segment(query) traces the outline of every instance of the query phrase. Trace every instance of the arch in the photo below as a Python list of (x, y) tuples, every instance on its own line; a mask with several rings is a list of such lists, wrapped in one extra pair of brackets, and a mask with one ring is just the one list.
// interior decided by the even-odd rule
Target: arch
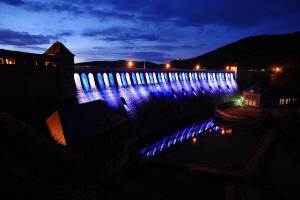
[(90, 88), (89, 84), (88, 79), (85, 73), (82, 73), (81, 76), (82, 82), (85, 90), (90, 90)]
[(133, 85), (137, 85), (137, 80), (135, 74), (136, 73), (132, 73), (132, 75)]
[(225, 80), (224, 73), (221, 73), (222, 79), (224, 82)]
[(160, 73), (157, 73), (159, 83), (162, 83), (162, 78)]
[(105, 85), (105, 86), (109, 87), (110, 86), (108, 77), (106, 73), (104, 73), (103, 76), (104, 81)]
[(121, 81), (122, 79), (123, 86), (127, 86), (126, 78), (124, 74), (125, 73), (121, 73)]
[(189, 80), (188, 77), (188, 73), (186, 72), (184, 73), (185, 77), (185, 80), (188, 81)]
[(192, 76), (192, 80), (195, 81), (195, 73), (193, 71)]
[(201, 73), (198, 73), (199, 80), (201, 81), (202, 80)]
[(102, 74), (101, 73), (97, 73), (98, 83), (99, 83), (99, 87), (103, 89), (105, 86), (104, 87), (104, 82), (102, 76)]
[(180, 71), (179, 76), (179, 80), (182, 81), (183, 81), (182, 73)]
[(175, 82), (176, 81), (175, 74), (176, 73), (172, 72), (172, 81)]
[(116, 73), (116, 77), (117, 81), (119, 87), (123, 86), (120, 74), (118, 73)]
[(151, 73), (153, 74), (154, 83), (158, 83), (157, 79), (156, 74), (155, 72)]
[(179, 82), (179, 79), (177, 71), (175, 74), (176, 81)]
[(192, 75), (190, 71), (189, 74), (189, 80), (192, 81)]
[(204, 74), (203, 72), (204, 80), (207, 80), (207, 76), (205, 72)]
[(172, 82), (173, 80), (171, 72), (169, 72), (169, 81)]
[(92, 73), (89, 73), (88, 76), (89, 82), (92, 89), (93, 89), (97, 88), (95, 82), (94, 77)]
[(140, 86), (142, 84), (139, 73), (136, 73), (137, 82)]
[(127, 73), (125, 74), (128, 85), (131, 85), (131, 82), (129, 73)]
[(115, 86), (115, 83), (114, 78), (112, 73), (109, 73), (109, 77), (110, 83), (111, 86)]
[(149, 75), (147, 72), (145, 74), (147, 83), (150, 84), (150, 80)]
[(75, 85), (77, 90), (82, 90), (82, 86), (80, 77), (78, 73), (74, 73), (74, 77)]
[(152, 73), (149, 73), (149, 76), (151, 84), (155, 83), (154, 82), (153, 76)]
[(141, 83), (144, 84), (146, 83), (145, 80), (143, 73), (140, 73), (140, 75)]
[(168, 82), (168, 76), (166, 72), (164, 73), (165, 81), (166, 82)]

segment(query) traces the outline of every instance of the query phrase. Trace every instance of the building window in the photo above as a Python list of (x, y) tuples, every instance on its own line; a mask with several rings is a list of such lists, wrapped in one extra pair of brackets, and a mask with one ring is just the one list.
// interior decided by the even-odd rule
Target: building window
[(50, 66), (50, 62), (49, 61), (45, 61), (47, 62), (44, 62), (44, 64), (46, 67)]
[(6, 64), (15, 64), (15, 59), (6, 58)]
[(5, 64), (4, 61), (4, 59), (2, 58), (0, 58), (0, 64)]

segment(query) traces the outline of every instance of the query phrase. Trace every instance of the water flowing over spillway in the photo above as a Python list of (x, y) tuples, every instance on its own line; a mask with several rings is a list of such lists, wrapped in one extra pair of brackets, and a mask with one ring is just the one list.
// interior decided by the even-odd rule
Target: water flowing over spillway
[(139, 105), (148, 101), (153, 97), (160, 99), (167, 99), (177, 101), (181, 99), (197, 97), (206, 95), (209, 96), (217, 96), (224, 95), (229, 96), (235, 93), (238, 89), (234, 76), (234, 72), (230, 71), (177, 71), (149, 70), (145, 71), (139, 70), (127, 70), (129, 71), (124, 70), (110, 72), (108, 71), (78, 72), (74, 74), (74, 81), (77, 91), (77, 99), (79, 104), (85, 103), (101, 99), (107, 103), (111, 108), (116, 109), (122, 107), (129, 113), (133, 114)]

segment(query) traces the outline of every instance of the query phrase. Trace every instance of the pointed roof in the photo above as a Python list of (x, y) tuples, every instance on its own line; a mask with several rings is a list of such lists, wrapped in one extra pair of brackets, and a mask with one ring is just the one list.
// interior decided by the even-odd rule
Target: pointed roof
[(74, 56), (74, 54), (69, 51), (61, 42), (58, 41), (56, 42), (47, 50), (46, 50), (44, 54), (51, 55), (56, 55), (61, 54), (70, 55)]

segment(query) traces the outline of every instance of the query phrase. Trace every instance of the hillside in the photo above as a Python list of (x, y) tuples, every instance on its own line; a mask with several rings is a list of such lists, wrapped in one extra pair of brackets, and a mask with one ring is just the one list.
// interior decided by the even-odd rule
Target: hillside
[[(75, 66), (88, 66), (108, 68), (121, 68), (128, 67), (128, 61), (121, 60), (119, 61), (94, 61), (90, 62), (76, 63)], [(160, 68), (163, 67), (159, 64), (154, 63), (146, 61), (145, 64), (146, 68)], [(142, 61), (134, 61), (134, 67), (137, 68), (143, 68), (144, 66), (144, 62)]]
[(223, 68), (227, 65), (237, 65), (241, 69), (259, 69), (268, 67), (274, 65), (278, 65), (283, 66), (292, 65), (296, 63), (300, 63), (300, 32), (295, 32), (295, 33), (280, 35), (265, 35), (250, 37), (232, 43), (208, 53), (194, 58), (183, 60), (176, 60), (172, 61), (172, 66), (180, 68), (194, 68), (196, 64), (201, 64), (201, 66), (208, 68)]

